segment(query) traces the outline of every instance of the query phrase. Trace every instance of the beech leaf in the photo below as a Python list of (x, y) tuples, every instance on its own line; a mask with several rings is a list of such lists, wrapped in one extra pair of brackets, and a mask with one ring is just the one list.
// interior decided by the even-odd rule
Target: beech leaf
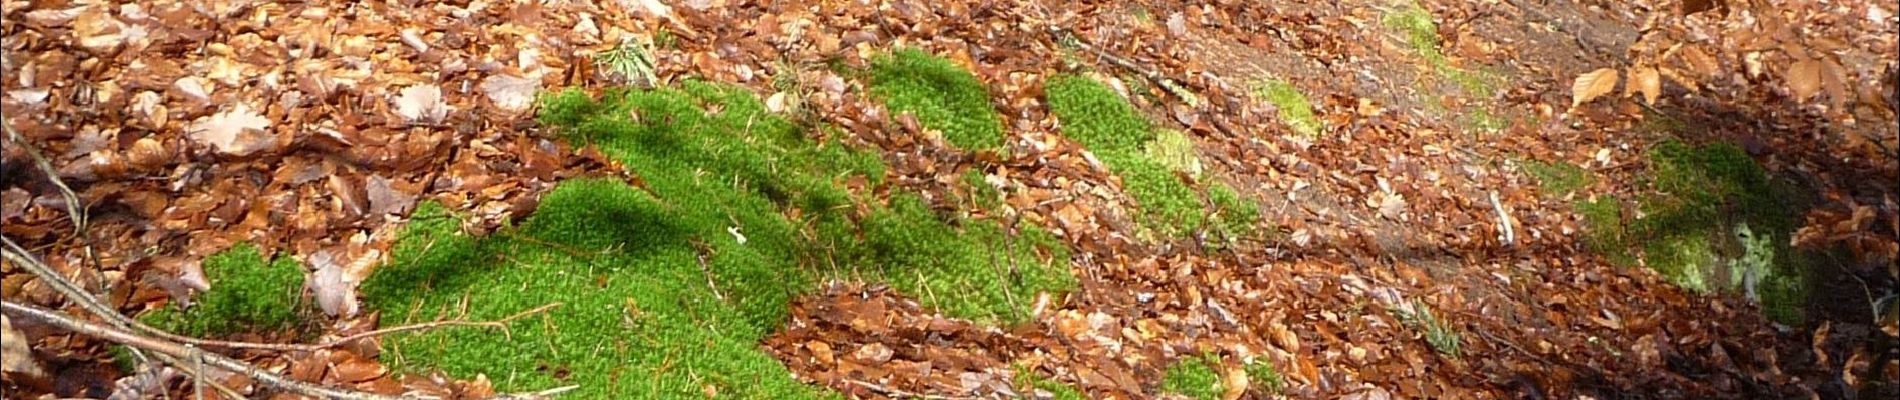
[(212, 147), (226, 154), (241, 156), (249, 155), (262, 150), (275, 149), (280, 145), (277, 137), (268, 131), (271, 121), (251, 110), (245, 105), (240, 104), (231, 109), (200, 120), (192, 125), (189, 136), (195, 141)]
[(1653, 105), (1661, 95), (1661, 80), (1659, 71), (1653, 67), (1644, 66), (1632, 68), (1629, 73), (1629, 82), (1625, 90), (1625, 96), (1639, 93), (1643, 95), (1645, 104)]
[(1822, 65), (1818, 60), (1808, 59), (1797, 62), (1788, 69), (1784, 78), (1788, 87), (1795, 100), (1800, 101), (1807, 100), (1820, 91), (1822, 84)]
[(1617, 70), (1613, 68), (1602, 68), (1581, 75), (1576, 78), (1572, 85), (1573, 95), (1573, 102), (1571, 107), (1574, 108), (1612, 91), (1620, 78)]
[(444, 103), (440, 88), (433, 85), (414, 85), (401, 90), (398, 97), (394, 101), (397, 114), (402, 117), (408, 122), (421, 122), (440, 123), (453, 108)]
[(481, 84), (481, 88), (491, 102), (502, 109), (512, 112), (518, 112), (527, 110), (534, 104), (536, 92), (540, 89), (540, 81), (536, 79), (525, 78), (507, 74), (499, 74), (486, 77)]

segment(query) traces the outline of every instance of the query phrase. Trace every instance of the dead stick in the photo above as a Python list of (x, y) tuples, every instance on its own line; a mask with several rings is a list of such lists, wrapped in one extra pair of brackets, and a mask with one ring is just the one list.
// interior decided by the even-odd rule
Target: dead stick
[(242, 374), (271, 386), (308, 396), (331, 399), (369, 400), (398, 399), (402, 398), (321, 386), (284, 377), (261, 369), (246, 363), (217, 354), (178, 344), (136, 334), (120, 328), (78, 319), (60, 312), (32, 305), (0, 300), (0, 310), (19, 318), (29, 318), (85, 335), (181, 359), (199, 359), (206, 365)]

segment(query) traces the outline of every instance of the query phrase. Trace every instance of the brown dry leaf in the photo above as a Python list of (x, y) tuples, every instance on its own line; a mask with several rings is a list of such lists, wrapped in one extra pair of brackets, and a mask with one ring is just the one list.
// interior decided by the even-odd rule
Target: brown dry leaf
[(267, 130), (272, 122), (253, 111), (247, 106), (240, 104), (231, 109), (199, 120), (193, 124), (190, 130), (190, 137), (199, 143), (211, 146), (223, 153), (238, 156), (246, 156), (260, 151), (277, 149), (281, 145), (277, 137)]
[(1846, 88), (1847, 74), (1846, 68), (1832, 58), (1824, 58), (1820, 73), (1822, 80), (1822, 86), (1830, 98), (1835, 107), (1840, 107), (1845, 101), (1850, 99), (1850, 94)]
[(1661, 95), (1661, 77), (1657, 68), (1646, 66), (1633, 67), (1629, 72), (1629, 83), (1625, 88), (1624, 95), (1628, 96), (1638, 93), (1643, 95), (1645, 104), (1653, 105)]
[(1795, 100), (1804, 101), (1810, 98), (1821, 90), (1822, 80), (1822, 63), (1811, 58), (1794, 63), (1787, 71), (1784, 79)]
[(1620, 78), (1616, 69), (1612, 68), (1602, 68), (1578, 76), (1574, 81), (1572, 86), (1573, 94), (1573, 102), (1571, 107), (1574, 108), (1595, 98), (1611, 92), (1615, 87)]
[(1720, 72), (1720, 65), (1716, 59), (1697, 45), (1688, 45), (1682, 47), (1678, 54), (1681, 58), (1689, 67), (1690, 71), (1704, 78), (1711, 77)]
[(1251, 384), (1247, 373), (1241, 365), (1222, 364), (1223, 371), (1222, 378), (1223, 391), (1222, 396), (1222, 400), (1235, 400), (1244, 395)]
[(21, 373), (31, 376), (42, 376), (43, 373), (32, 354), (26, 336), (12, 327), (10, 319), (0, 314), (0, 343), (0, 358), (5, 361), (0, 363), (0, 372), (11, 373)]
[(386, 371), (385, 366), (373, 360), (350, 354), (345, 361), (331, 365), (332, 373), (335, 378), (341, 381), (354, 383), (372, 380), (382, 376)]

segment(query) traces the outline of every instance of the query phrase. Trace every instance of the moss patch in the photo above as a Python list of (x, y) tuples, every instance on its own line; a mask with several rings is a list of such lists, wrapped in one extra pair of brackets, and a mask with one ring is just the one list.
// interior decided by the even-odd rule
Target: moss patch
[(1318, 119), (1308, 98), (1292, 85), (1284, 81), (1276, 79), (1266, 79), (1257, 84), (1254, 91), (1256, 97), (1275, 105), (1282, 119), (1290, 129), (1303, 136), (1310, 138), (1317, 138), (1323, 128), (1323, 123)]
[(1027, 398), (1058, 400), (1083, 400), (1088, 398), (1080, 390), (1070, 385), (1036, 374), (1027, 368), (1016, 366), (1015, 371), (1015, 385), (1021, 392), (1038, 391), (1044, 393), (1031, 393)]
[(220, 336), (243, 332), (274, 332), (300, 328), (309, 306), (300, 300), (304, 280), (303, 269), (297, 261), (283, 257), (268, 260), (252, 244), (239, 244), (203, 260), (202, 267), (211, 288), (198, 296), (192, 308), (181, 310), (173, 304), (140, 317), (144, 323), (175, 333), (197, 337)]
[[(390, 261), (362, 284), (365, 300), (391, 324), (455, 317), (492, 320), (554, 302), (564, 305), (515, 324), (506, 335), (469, 328), (390, 336), (384, 343), (391, 360), (402, 371), (441, 369), (459, 376), (488, 375), (505, 391), (577, 385), (579, 398), (682, 398), (693, 397), (796, 398), (825, 397), (820, 389), (796, 382), (780, 363), (758, 350), (758, 342), (783, 319), (788, 301), (828, 273), (879, 278), (954, 316), (999, 321), (1017, 321), (1027, 305), (1008, 301), (1073, 287), (1063, 250), (1047, 233), (1027, 228), (1007, 241), (1000, 223), (942, 216), (911, 195), (899, 194), (886, 205), (846, 186), (846, 181), (876, 181), (885, 173), (877, 155), (807, 138), (799, 126), (766, 112), (758, 99), (741, 88), (691, 82), (674, 89), (605, 92), (597, 99), (576, 90), (547, 97), (541, 118), (571, 140), (592, 143), (639, 177), (636, 187), (616, 180), (586, 179), (565, 182), (543, 197), (541, 208), (519, 228), (481, 239), (464, 235), (438, 205), (424, 205)], [(1019, 266), (1012, 275), (1004, 264), (1013, 258)]]
[(1544, 193), (1554, 196), (1563, 196), (1589, 185), (1594, 179), (1587, 170), (1572, 164), (1561, 162), (1547, 162), (1531, 160), (1521, 163), (1526, 172), (1539, 180), (1540, 186)]
[(990, 103), (987, 88), (973, 75), (950, 61), (916, 49), (905, 49), (873, 60), (870, 73), (870, 91), (892, 108), (893, 114), (912, 113), (924, 124), (943, 133), (945, 141), (961, 149), (973, 151), (1002, 149), (1004, 138), (1002, 120)]
[[(1142, 226), (1167, 237), (1180, 237), (1199, 229), (1211, 227), (1250, 227), (1258, 220), (1258, 209), (1225, 185), (1214, 184), (1209, 192), (1229, 192), (1207, 194), (1217, 207), (1234, 207), (1210, 212), (1199, 191), (1181, 176), (1195, 177), (1193, 172), (1181, 170), (1182, 144), (1186, 137), (1160, 139), (1148, 120), (1109, 87), (1085, 77), (1066, 75), (1056, 77), (1047, 84), (1045, 91), (1052, 111), (1062, 124), (1062, 133), (1085, 146), (1123, 180), (1123, 189), (1139, 203)], [(1210, 222), (1209, 215), (1218, 217)], [(1236, 229), (1239, 234), (1246, 229)]]
[(1808, 262), (1802, 253), (1786, 244), (1799, 221), (1800, 206), (1789, 200), (1799, 198), (1790, 186), (1774, 179), (1741, 148), (1725, 143), (1695, 146), (1676, 141), (1665, 141), (1649, 149), (1650, 169), (1646, 174), (1652, 194), (1641, 197), (1638, 203), (1644, 217), (1623, 225), (1624, 215), (1614, 200), (1605, 199), (1579, 204), (1578, 209), (1590, 223), (1593, 232), (1589, 235), (1591, 248), (1625, 264), (1631, 259), (1617, 255), (1640, 243), (1644, 263), (1682, 287), (1702, 292), (1746, 293), (1749, 273), (1759, 277), (1754, 289), (1770, 318), (1789, 324), (1799, 323), (1806, 290)]
[(1248, 376), (1252, 389), (1258, 393), (1269, 394), (1279, 394), (1285, 387), (1284, 377), (1266, 359), (1256, 359), (1245, 364), (1244, 369)]
[(1218, 368), (1220, 362), (1219, 357), (1211, 353), (1179, 359), (1165, 371), (1161, 392), (1180, 395), (1199, 400), (1208, 400), (1219, 399), (1223, 391)]

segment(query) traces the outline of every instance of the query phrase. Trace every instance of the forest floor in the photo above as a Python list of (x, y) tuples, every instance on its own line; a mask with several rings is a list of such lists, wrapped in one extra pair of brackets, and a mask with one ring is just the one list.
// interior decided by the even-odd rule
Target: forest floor
[[(381, 328), (446, 320), (508, 323), (396, 333), (313, 351), (229, 351), (224, 353), (300, 380), (377, 393), (470, 397), (572, 386), (575, 398), (1892, 398), (1900, 388), (1900, 361), (1885, 357), (1900, 330), (1891, 240), (1844, 241), (1839, 247), (1794, 246), (1819, 216), (1840, 215), (1834, 235), (1899, 235), (1895, 158), (1838, 138), (1896, 146), (1894, 109), (1879, 104), (1846, 120), (1742, 77), (1668, 81), (1652, 106), (1627, 91), (1573, 105), (1573, 78), (1602, 67), (1628, 68), (1643, 29), (1676, 14), (1674, 2), (1454, 1), (785, 1), (447, 2), (439, 4), (141, 0), (123, 3), (4, 1), (4, 232), (8, 240), (124, 313), (169, 331), (235, 341), (319, 343)], [(191, 396), (193, 382), (106, 342), (9, 313), (6, 398)], [(1832, 10), (1848, 86), (1893, 91), (1896, 32), (1892, 3), (1803, 2)], [(9, 258), (0, 285), (6, 300), (77, 311), (77, 306)], [(252, 398), (285, 394), (244, 375), (217, 373), (211, 379)], [(36, 373), (15, 367), (14, 342), (25, 340)]]

